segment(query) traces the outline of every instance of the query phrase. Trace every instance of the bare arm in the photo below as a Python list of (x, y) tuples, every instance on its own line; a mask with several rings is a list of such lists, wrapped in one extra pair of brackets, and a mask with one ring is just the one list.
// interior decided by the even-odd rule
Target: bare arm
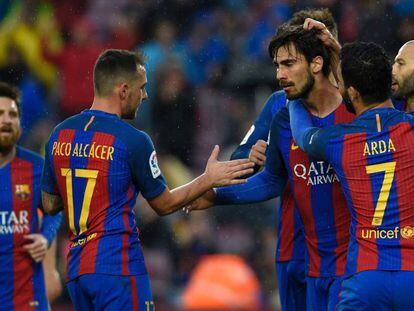
[(252, 173), (254, 164), (247, 159), (243, 159), (230, 161), (221, 162), (217, 160), (219, 149), (216, 145), (209, 159), (204, 173), (189, 183), (171, 190), (165, 189), (163, 193), (155, 198), (148, 201), (151, 207), (160, 215), (166, 215), (171, 213), (180, 209), (206, 192), (214, 187), (244, 183), (247, 181), (244, 179), (235, 179), (241, 176)]
[(42, 191), (42, 203), (44, 212), (51, 215), (55, 215), (61, 211), (63, 210), (63, 202), (61, 196), (52, 194)]
[(58, 298), (61, 294), (62, 290), (62, 286), (59, 273), (56, 268), (56, 257), (57, 247), (56, 240), (54, 240), (46, 254), (45, 258), (43, 261), (44, 272), (45, 278), (47, 297), (50, 302), (52, 302)]

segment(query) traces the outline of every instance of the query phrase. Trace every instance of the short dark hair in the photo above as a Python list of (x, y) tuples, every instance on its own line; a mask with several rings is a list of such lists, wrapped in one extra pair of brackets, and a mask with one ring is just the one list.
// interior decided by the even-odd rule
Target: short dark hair
[(308, 9), (299, 11), (293, 14), (292, 18), (288, 22), (289, 24), (294, 25), (303, 25), (306, 18), (311, 18), (318, 21), (323, 23), (337, 40), (338, 36), (338, 29), (337, 24), (334, 19), (331, 12), (328, 8), (322, 8), (320, 9)]
[(10, 99), (14, 101), (15, 102), (18, 109), (19, 116), (21, 116), (21, 109), (20, 92), (17, 87), (5, 82), (0, 82), (0, 97), (5, 97)]
[(360, 93), (362, 98), (365, 103), (370, 104), (382, 102), (388, 99), (391, 95), (392, 73), (392, 67), (391, 62), (385, 50), (378, 44), (371, 42), (356, 42), (345, 44), (342, 48), (340, 53), (342, 76), (346, 88), (353, 87)]
[(125, 80), (130, 81), (137, 78), (137, 65), (144, 65), (144, 59), (141, 53), (115, 49), (107, 49), (98, 58), (95, 64), (93, 77), (95, 94), (99, 96), (108, 96), (112, 91), (114, 86), (118, 83)]
[(323, 58), (323, 66), (322, 71), (325, 76), (328, 76), (331, 70), (330, 67), (330, 59), (331, 53), (317, 37), (317, 30), (305, 30), (302, 25), (293, 25), (286, 23), (279, 27), (277, 34), (271, 39), (268, 49), (269, 56), (273, 59), (279, 49), (284, 46), (288, 47), (292, 43), (297, 51), (304, 55), (305, 59), (310, 63), (315, 57), (320, 56)]

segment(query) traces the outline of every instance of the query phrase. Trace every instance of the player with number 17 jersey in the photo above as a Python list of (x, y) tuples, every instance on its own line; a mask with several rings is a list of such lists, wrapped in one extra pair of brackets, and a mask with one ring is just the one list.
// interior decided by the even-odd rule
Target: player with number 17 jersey
[[(148, 135), (136, 129), (122, 120), (116, 115), (96, 110), (87, 110), (64, 121), (54, 130), (46, 147), (46, 160), (43, 179), (43, 191), (50, 193), (60, 193), (65, 206), (65, 212), (69, 223), (70, 245), (67, 257), (68, 266), (67, 273), (67, 281), (70, 282), (85, 274), (96, 274), (126, 276), (131, 276), (131, 284), (142, 282), (149, 283), (135, 220), (134, 206), (139, 192), (147, 199), (151, 199), (161, 194), (166, 188), (166, 183), (157, 164), (156, 152)], [(132, 297), (127, 302), (133, 310), (137, 302), (134, 298), (136, 293), (118, 293)], [(149, 286), (137, 295), (146, 296), (145, 301), (152, 301)], [(145, 280), (134, 279), (139, 276)]]

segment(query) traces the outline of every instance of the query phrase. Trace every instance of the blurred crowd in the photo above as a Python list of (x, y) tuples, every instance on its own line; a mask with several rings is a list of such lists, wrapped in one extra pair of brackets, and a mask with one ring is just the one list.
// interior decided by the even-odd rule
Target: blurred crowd
[[(338, 23), (340, 42), (348, 42), (356, 40), (374, 41), (384, 46), (392, 57), (402, 43), (414, 38), (414, 0), (273, 0), (116, 0), (1, 0), (0, 7), (0, 80), (15, 84), (22, 90), (22, 144), (31, 149), (40, 152), (52, 128), (60, 121), (89, 107), (93, 97), (92, 73), (95, 59), (105, 48), (140, 49), (146, 56), (149, 100), (143, 104), (133, 125), (148, 132), (154, 140), (163, 172), (171, 188), (182, 184), (201, 172), (214, 144), (221, 145), (221, 159), (228, 158), (260, 110), (265, 100), (277, 87), (274, 67), (267, 53), (267, 43), (279, 25), (287, 20), (297, 10), (315, 7), (329, 7)], [(181, 213), (160, 219), (143, 201), (139, 199), (136, 209), (137, 219), (158, 310), (180, 308), (180, 298), (197, 264), (204, 255), (220, 253), (236, 254), (246, 261), (260, 282), (260, 299), (263, 309), (274, 310), (278, 309), (277, 286), (274, 264), (276, 209), (276, 201), (252, 206), (216, 208), (187, 216)], [(59, 238), (59, 267), (64, 277), (65, 266), (66, 228), (62, 228)], [(56, 308), (64, 309), (69, 302), (67, 295), (63, 295)]]

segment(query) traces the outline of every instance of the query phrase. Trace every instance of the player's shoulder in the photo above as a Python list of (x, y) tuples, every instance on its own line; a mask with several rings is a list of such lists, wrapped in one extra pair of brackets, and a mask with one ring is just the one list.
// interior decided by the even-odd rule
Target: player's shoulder
[(282, 107), (286, 106), (287, 101), (286, 94), (282, 89), (271, 94), (267, 102), (268, 104), (271, 108), (272, 115), (275, 115)]
[(51, 136), (58, 133), (62, 130), (67, 129), (75, 129), (75, 130), (80, 126), (81, 122), (84, 118), (82, 115), (83, 114), (76, 114), (76, 115), (69, 117), (57, 124), (52, 131)]
[(285, 91), (281, 90), (280, 90), (272, 93), (269, 97), (269, 99), (271, 99), (273, 103), (277, 103), (285, 105), (287, 100)]
[(19, 146), (17, 146), (16, 149), (16, 157), (23, 160), (31, 163), (32, 165), (37, 166), (43, 166), (44, 160), (42, 156), (41, 155), (27, 149), (23, 147)]
[(412, 113), (408, 113), (404, 111), (401, 111), (396, 109), (392, 109), (392, 113), (391, 117), (397, 121), (395, 122), (406, 123), (410, 123), (413, 127), (414, 123), (414, 114)]

